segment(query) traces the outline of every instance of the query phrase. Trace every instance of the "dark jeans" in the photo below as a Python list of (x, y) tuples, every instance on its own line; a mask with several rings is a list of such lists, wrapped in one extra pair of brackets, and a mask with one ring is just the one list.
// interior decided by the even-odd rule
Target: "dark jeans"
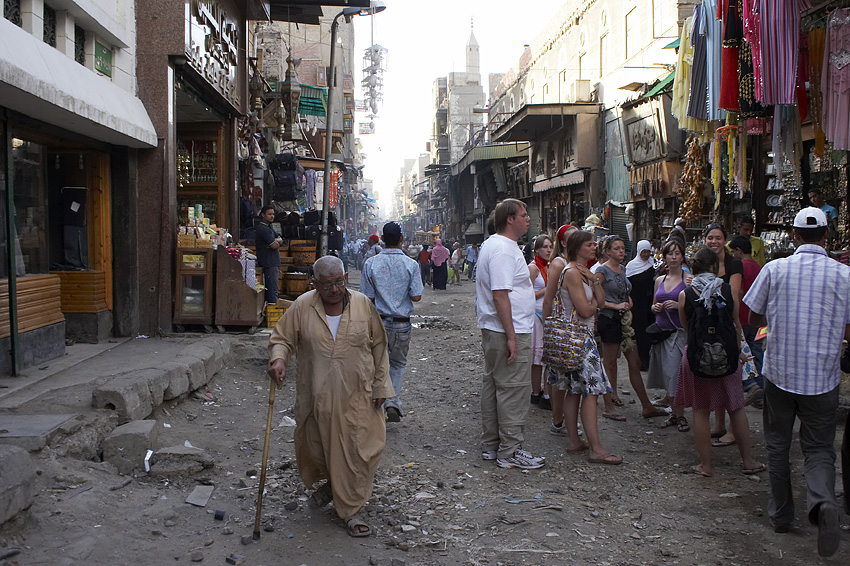
[(834, 445), (839, 394), (839, 388), (820, 395), (801, 395), (784, 391), (766, 379), (763, 416), (770, 482), (768, 514), (774, 524), (791, 524), (794, 519), (794, 513), (789, 456), (795, 420), (800, 419), (800, 443), (804, 458), (804, 474), (807, 486), (807, 509), (809, 521), (817, 525), (817, 511), (821, 503), (837, 504), (834, 488), (836, 455)]
[(431, 284), (431, 268), (430, 263), (420, 263), (420, 272), (423, 285)]
[(263, 267), (263, 272), (265, 291), (265, 301), (269, 304), (275, 305), (278, 297), (279, 275), (279, 266), (272, 267)]
[(743, 330), (746, 341), (752, 352), (757, 373), (756, 377), (745, 379), (742, 384), (744, 391), (749, 390), (754, 384), (764, 389), (764, 378), (762, 372), (764, 353), (764, 339), (756, 342), (755, 338), (758, 331), (758, 327), (747, 325), (743, 325)]
[(472, 280), (474, 279), (474, 275), (475, 261), (469, 261), (467, 260), (466, 264), (468, 268), (468, 280)]

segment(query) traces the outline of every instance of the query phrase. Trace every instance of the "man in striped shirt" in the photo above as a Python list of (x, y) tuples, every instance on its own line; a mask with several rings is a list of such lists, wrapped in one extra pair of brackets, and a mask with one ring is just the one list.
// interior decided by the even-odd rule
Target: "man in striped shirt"
[(763, 368), (765, 378), (764, 425), (771, 486), (768, 513), (775, 532), (787, 532), (794, 518), (789, 456), (795, 418), (801, 421), (800, 436), (807, 490), (808, 521), (818, 525), (818, 554), (829, 557), (837, 551), (840, 535), (838, 507), (834, 489), (836, 456), (834, 448), (840, 379), (839, 361), (843, 339), (850, 334), (850, 268), (828, 257), (823, 247), (829, 235), (826, 215), (818, 208), (806, 207), (794, 219), (794, 235), (799, 245), (793, 256), (769, 262), (761, 271), (743, 300), (751, 310), (749, 322), (751, 326), (769, 326)]

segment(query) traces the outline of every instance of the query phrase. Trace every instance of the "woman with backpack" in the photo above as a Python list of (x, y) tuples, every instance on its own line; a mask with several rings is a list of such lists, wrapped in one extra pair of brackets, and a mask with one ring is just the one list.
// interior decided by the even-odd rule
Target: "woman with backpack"
[(729, 412), (731, 428), (735, 436), (742, 461), (741, 472), (747, 476), (765, 470), (765, 465), (753, 459), (751, 451), (749, 426), (744, 407), (744, 399), (741, 384), (740, 344), (743, 336), (738, 314), (738, 304), (734, 299), (732, 288), (718, 276), (719, 258), (710, 248), (702, 248), (695, 255), (691, 264), (694, 277), (690, 287), (680, 292), (678, 302), (679, 319), (689, 335), (679, 374), (674, 405), (693, 408), (693, 426), (695, 443), (701, 463), (690, 468), (690, 472), (706, 477), (712, 476), (710, 414), (712, 410), (723, 409)]

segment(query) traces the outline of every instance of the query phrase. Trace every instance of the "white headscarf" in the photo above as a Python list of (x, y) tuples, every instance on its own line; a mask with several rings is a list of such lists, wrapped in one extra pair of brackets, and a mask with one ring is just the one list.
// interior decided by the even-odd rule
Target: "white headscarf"
[(651, 257), (646, 260), (641, 259), (641, 252), (645, 250), (651, 251), (652, 246), (648, 240), (640, 240), (637, 245), (637, 256), (626, 265), (626, 277), (628, 278), (641, 273), (654, 267), (654, 263)]

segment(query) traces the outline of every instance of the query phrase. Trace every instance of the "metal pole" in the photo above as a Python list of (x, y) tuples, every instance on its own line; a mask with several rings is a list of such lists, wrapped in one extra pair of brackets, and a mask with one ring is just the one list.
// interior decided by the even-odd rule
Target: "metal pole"
[(344, 12), (340, 12), (334, 17), (331, 27), (330, 59), (329, 68), (330, 76), (328, 82), (328, 99), (326, 113), (324, 169), (322, 209), (322, 228), (320, 236), (320, 257), (328, 254), (328, 244), (329, 238), (328, 227), (330, 192), (330, 157), (332, 145), (332, 116), (334, 97), (333, 99), (334, 86), (336, 78), (335, 59), (336, 44), (339, 18)]
[(17, 296), (16, 287), (16, 251), (15, 240), (16, 236), (13, 182), (14, 172), (11, 124), (7, 121), (6, 125), (4, 142), (6, 153), (5, 157), (6, 179), (5, 187), (6, 193), (6, 243), (8, 282), (8, 297), (9, 311), (11, 376), (18, 376), (18, 361), (20, 349), (18, 330)]

